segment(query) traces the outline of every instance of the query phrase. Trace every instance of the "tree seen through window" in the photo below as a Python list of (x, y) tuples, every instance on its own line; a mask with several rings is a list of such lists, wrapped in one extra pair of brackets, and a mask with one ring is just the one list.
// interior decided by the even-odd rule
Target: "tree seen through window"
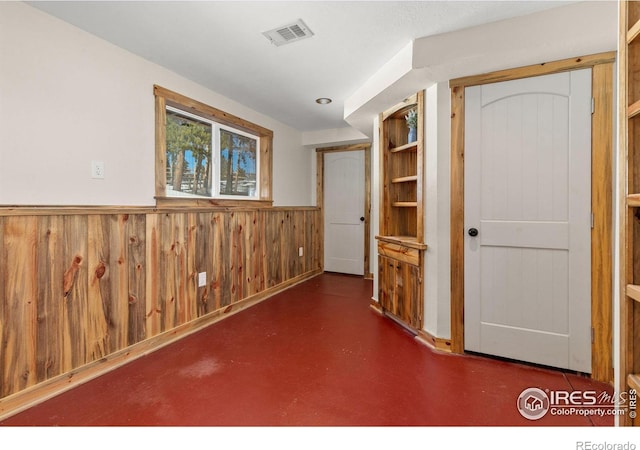
[(168, 196), (194, 197), (255, 197), (258, 189), (257, 183), (258, 151), (259, 138), (244, 132), (171, 108), (166, 109), (166, 192)]
[(166, 133), (167, 149), (167, 189), (176, 192), (211, 197), (211, 192), (212, 128), (211, 124), (199, 121), (168, 110), (167, 115)]
[(253, 138), (223, 129), (220, 129), (220, 194), (227, 195), (254, 196), (256, 189), (256, 170), (257, 140)]

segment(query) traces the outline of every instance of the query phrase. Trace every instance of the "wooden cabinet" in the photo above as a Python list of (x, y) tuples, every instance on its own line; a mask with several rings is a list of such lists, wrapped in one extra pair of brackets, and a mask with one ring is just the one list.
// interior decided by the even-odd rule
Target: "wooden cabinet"
[[(620, 362), (621, 382), (619, 387), (620, 391), (640, 390), (640, 2), (620, 2), (620, 23), (619, 86), (621, 111), (620, 130), (619, 180), (621, 180), (621, 212), (620, 216), (621, 232), (621, 250), (620, 273), (621, 277), (620, 332), (620, 343), (621, 347)], [(627, 413), (621, 423), (628, 425), (639, 425), (638, 419), (633, 420)]]
[(419, 301), (422, 297), (422, 252), (415, 249), (406, 249), (407, 252), (415, 252), (415, 264), (404, 259), (398, 259), (383, 255), (388, 244), (380, 243), (380, 251), (378, 259), (379, 277), (379, 297), (380, 305), (384, 311), (391, 314), (412, 328), (420, 329), (422, 325), (423, 313), (423, 302)]
[[(412, 328), (421, 330), (423, 322), (423, 285), (422, 281), (424, 252), (427, 248), (423, 241), (424, 232), (423, 226), (424, 134), (424, 91), (420, 91), (380, 115), (380, 178), (381, 182), (380, 205), (380, 233), (378, 238), (379, 268), (379, 302), (383, 312), (390, 314)], [(407, 116), (414, 116), (416, 125), (413, 131), (408, 126)]]

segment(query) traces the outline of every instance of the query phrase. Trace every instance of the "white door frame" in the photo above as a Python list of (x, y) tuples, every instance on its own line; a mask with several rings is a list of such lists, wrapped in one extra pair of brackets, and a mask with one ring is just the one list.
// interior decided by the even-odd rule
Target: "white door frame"
[(451, 80), (449, 84), (451, 91), (451, 352), (464, 354), (464, 108), (464, 91), (467, 86), (490, 83), (589, 67), (593, 69), (592, 94), (595, 100), (592, 118), (592, 210), (594, 214), (594, 227), (592, 231), (592, 322), (593, 332), (592, 355), (592, 379), (613, 383), (613, 260), (611, 256), (613, 252), (613, 117), (613, 87), (616, 52), (608, 52), (574, 58)]
[[(322, 215), (320, 222), (322, 242), (324, 248), (324, 154), (332, 152), (364, 151), (364, 176), (365, 180), (364, 193), (364, 215), (365, 219), (364, 224), (364, 253), (363, 258), (364, 274), (364, 278), (368, 279), (372, 279), (373, 275), (370, 269), (370, 247), (369, 243), (370, 239), (371, 191), (371, 177), (370, 173), (371, 163), (370, 149), (371, 145), (367, 143), (342, 146), (317, 148), (316, 167), (316, 181), (317, 185), (316, 194), (317, 201), (316, 202), (317, 207), (321, 209)], [(324, 249), (321, 253), (321, 266), (324, 270)]]

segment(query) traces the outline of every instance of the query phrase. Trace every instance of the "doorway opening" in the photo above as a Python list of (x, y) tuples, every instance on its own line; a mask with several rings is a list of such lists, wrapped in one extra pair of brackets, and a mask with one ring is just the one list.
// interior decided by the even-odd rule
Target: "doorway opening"
[(317, 204), (323, 212), (322, 231), (324, 250), (322, 265), (325, 271), (356, 275), (371, 279), (373, 276), (370, 270), (370, 211), (371, 207), (370, 154), (370, 143), (316, 149), (317, 155)]

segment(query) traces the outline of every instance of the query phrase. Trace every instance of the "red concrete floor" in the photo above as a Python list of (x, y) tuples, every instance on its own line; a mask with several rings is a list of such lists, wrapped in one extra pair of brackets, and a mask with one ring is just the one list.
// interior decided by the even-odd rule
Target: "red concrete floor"
[(546, 416), (536, 422), (523, 418), (516, 409), (517, 398), (524, 389), (531, 387), (553, 390), (587, 389), (612, 392), (612, 387), (576, 375), (470, 355), (453, 355), (437, 352), (418, 342), (404, 329), (389, 319), (376, 314), (369, 306), (373, 283), (360, 278), (335, 274), (323, 274), (140, 359), (5, 420), (3, 426), (321, 426), (573, 426), (614, 425), (612, 417)]

